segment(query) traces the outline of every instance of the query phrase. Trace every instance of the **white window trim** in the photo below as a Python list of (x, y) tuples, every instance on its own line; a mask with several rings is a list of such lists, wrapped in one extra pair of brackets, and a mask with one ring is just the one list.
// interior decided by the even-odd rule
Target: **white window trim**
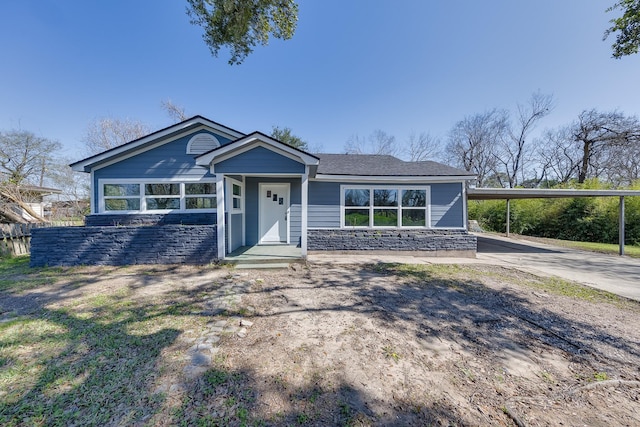
[[(227, 207), (227, 211), (233, 214), (240, 214), (244, 213), (245, 195), (245, 191), (243, 182), (227, 177), (227, 180), (229, 184), (228, 190), (228, 200), (229, 206)], [(240, 187), (241, 196), (237, 196), (233, 194), (233, 185), (236, 185)], [(240, 199), (240, 209), (234, 208), (233, 205), (233, 199)]]
[[(340, 185), (340, 220), (341, 228), (352, 229), (429, 229), (433, 228), (431, 225), (431, 189), (429, 185)], [(402, 210), (406, 209), (401, 206), (402, 194), (402, 190), (422, 190), (426, 191), (426, 206), (423, 208), (406, 208), (408, 210), (425, 210), (425, 226), (402, 226)], [(349, 189), (370, 190), (369, 198), (370, 196), (369, 206), (357, 207), (345, 206), (345, 190)], [(398, 206), (392, 207), (373, 206), (373, 190), (394, 190), (398, 191)], [(398, 213), (397, 218), (398, 218), (396, 226), (377, 226), (373, 225), (374, 217), (373, 212), (375, 208), (380, 209), (395, 209)], [(369, 209), (369, 225), (365, 226), (353, 226), (345, 224), (345, 209)]]
[[(191, 180), (187, 179), (170, 178), (149, 179), (142, 180), (138, 179), (114, 179), (104, 178), (98, 180), (98, 214), (121, 214), (125, 215), (129, 214), (162, 213), (199, 213), (216, 212), (216, 209), (186, 209), (186, 200), (189, 196), (185, 195), (185, 184), (206, 183), (211, 183), (215, 184), (216, 178), (211, 178), (195, 179)], [(140, 187), (140, 193), (138, 197), (140, 200), (140, 210), (128, 210), (124, 211), (106, 210), (105, 204), (104, 187), (105, 184), (138, 184)], [(147, 184), (157, 184), (160, 183), (175, 183), (180, 184), (180, 196), (167, 196), (168, 198), (180, 198), (180, 209), (146, 210), (146, 196), (144, 192), (144, 186)], [(107, 196), (107, 198), (136, 198), (136, 196)], [(207, 195), (191, 195), (194, 197)]]

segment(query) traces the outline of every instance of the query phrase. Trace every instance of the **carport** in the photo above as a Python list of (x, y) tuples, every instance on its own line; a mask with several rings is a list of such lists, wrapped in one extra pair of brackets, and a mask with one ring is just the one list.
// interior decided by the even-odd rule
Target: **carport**
[(589, 197), (619, 197), (619, 254), (624, 256), (625, 224), (625, 197), (640, 196), (640, 191), (634, 190), (600, 190), (578, 189), (550, 189), (498, 188), (471, 188), (467, 189), (467, 200), (506, 200), (506, 235), (509, 236), (510, 232), (510, 201), (514, 199), (543, 198), (566, 198)]

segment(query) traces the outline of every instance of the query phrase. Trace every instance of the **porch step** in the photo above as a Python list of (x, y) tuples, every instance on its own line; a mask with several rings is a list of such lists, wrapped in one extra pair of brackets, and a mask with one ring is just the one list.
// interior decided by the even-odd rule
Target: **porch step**
[(250, 267), (253, 268), (270, 268), (266, 265), (273, 264), (279, 264), (288, 266), (291, 263), (304, 263), (305, 261), (301, 254), (301, 250), (295, 246), (289, 245), (274, 245), (272, 246), (264, 246), (242, 247), (231, 253), (224, 259), (225, 263), (237, 265), (237, 269), (241, 265), (263, 266), (261, 267)]
[(245, 263), (235, 264), (235, 269), (285, 269), (289, 268), (290, 263), (278, 263), (273, 262), (269, 263)]

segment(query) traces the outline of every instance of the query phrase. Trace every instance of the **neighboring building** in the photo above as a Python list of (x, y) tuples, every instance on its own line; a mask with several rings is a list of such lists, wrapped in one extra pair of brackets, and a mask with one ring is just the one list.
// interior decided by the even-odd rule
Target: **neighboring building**
[[(114, 239), (121, 241), (120, 250), (136, 247), (131, 256), (119, 256), (117, 248), (90, 247), (68, 235), (47, 235), (61, 244), (82, 246), (81, 254), (66, 263), (115, 263), (180, 262), (201, 263), (224, 259), (230, 253), (243, 246), (282, 244), (298, 246), (303, 258), (311, 251), (418, 251), (433, 255), (475, 255), (476, 239), (467, 232), (465, 184), (476, 177), (465, 171), (434, 162), (405, 162), (391, 156), (340, 154), (311, 154), (292, 147), (259, 132), (244, 134), (199, 116), (190, 119), (131, 142), (72, 164), (73, 169), (91, 174), (91, 214), (86, 217), (84, 231), (66, 230), (94, 241)], [(32, 245), (47, 239), (43, 234), (41, 241), (35, 235)], [(48, 259), (41, 261), (53, 266), (57, 261)], [(140, 242), (153, 234), (153, 242)], [(154, 230), (144, 230), (139, 225), (149, 225)], [(95, 251), (109, 254), (100, 259)]]
[(55, 194), (60, 194), (61, 190), (50, 188), (31, 185), (22, 185), (11, 189), (10, 193), (15, 193), (9, 199), (8, 196), (2, 196), (2, 209), (0, 209), (0, 222), (7, 223), (43, 222), (45, 215), (45, 206), (44, 197)]

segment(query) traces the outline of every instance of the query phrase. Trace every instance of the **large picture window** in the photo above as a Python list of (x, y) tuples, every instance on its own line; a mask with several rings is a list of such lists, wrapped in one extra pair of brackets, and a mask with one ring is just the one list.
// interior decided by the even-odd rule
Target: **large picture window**
[(101, 211), (108, 212), (160, 212), (194, 210), (216, 210), (216, 187), (215, 182), (127, 182), (105, 182), (101, 184), (102, 202)]
[(428, 209), (428, 187), (395, 188), (391, 187), (344, 187), (342, 189), (343, 205), (343, 227), (373, 227), (377, 228), (402, 227), (427, 227)]

